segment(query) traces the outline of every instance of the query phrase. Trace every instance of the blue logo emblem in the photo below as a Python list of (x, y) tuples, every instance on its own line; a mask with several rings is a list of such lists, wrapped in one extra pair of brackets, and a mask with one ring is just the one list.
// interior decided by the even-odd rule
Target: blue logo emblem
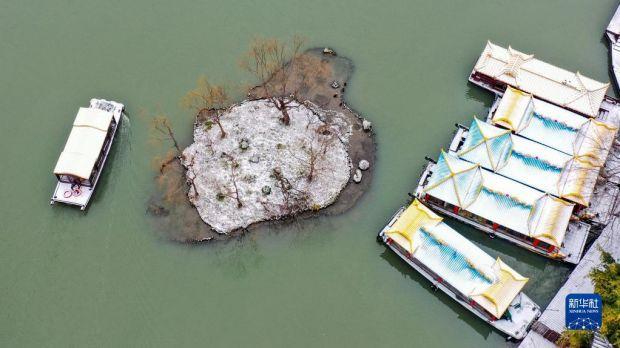
[(602, 300), (600, 294), (570, 294), (566, 296), (565, 309), (565, 325), (568, 330), (584, 330), (597, 331), (600, 329), (602, 322)]

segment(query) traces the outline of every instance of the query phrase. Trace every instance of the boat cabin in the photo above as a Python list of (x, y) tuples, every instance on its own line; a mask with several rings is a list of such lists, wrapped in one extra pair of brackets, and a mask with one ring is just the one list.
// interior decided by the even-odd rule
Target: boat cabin
[(75, 184), (82, 186), (92, 187), (102, 167), (105, 151), (112, 140), (112, 136), (117, 124), (112, 112), (99, 109), (81, 107), (78, 112), (68, 139), (54, 169), (54, 174), (60, 182)]

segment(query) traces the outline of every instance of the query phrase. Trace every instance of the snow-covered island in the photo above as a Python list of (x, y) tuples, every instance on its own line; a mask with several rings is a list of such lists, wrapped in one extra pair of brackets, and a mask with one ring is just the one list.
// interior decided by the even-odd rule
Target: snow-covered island
[(343, 113), (322, 110), (308, 101), (306, 105), (295, 102), (289, 106), (290, 125), (284, 125), (281, 120), (281, 112), (267, 100), (254, 100), (235, 105), (220, 116), (220, 123), (226, 134), (223, 138), (219, 127), (207, 121), (197, 123), (194, 129), (194, 143), (183, 151), (183, 161), (190, 182), (189, 197), (202, 219), (219, 233), (227, 233), (261, 221), (272, 220), (309, 210), (319, 210), (333, 203), (349, 181), (351, 170), (351, 160), (348, 154), (347, 147), (352, 128)]
[[(170, 135), (176, 149), (159, 160), (157, 181), (160, 188), (150, 202), (147, 211), (158, 218), (157, 225), (173, 240), (183, 242), (201, 242), (226, 239), (243, 234), (251, 225), (294, 217), (301, 218), (342, 213), (351, 208), (368, 189), (372, 180), (375, 158), (374, 134), (371, 123), (346, 105), (344, 96), (353, 68), (351, 60), (337, 55), (334, 51), (322, 48), (305, 51), (292, 61), (278, 63), (285, 67), (278, 70), (265, 82), (249, 90), (245, 100), (231, 105), (222, 98), (221, 89), (201, 83), (189, 95), (198, 99), (193, 132), (193, 142), (184, 149), (179, 147), (168, 124), (164, 123), (157, 134)], [(200, 105), (202, 98), (219, 101)]]

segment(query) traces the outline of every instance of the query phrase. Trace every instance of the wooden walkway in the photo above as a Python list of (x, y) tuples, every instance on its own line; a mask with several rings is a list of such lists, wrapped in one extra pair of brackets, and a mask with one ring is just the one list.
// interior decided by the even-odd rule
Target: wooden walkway
[[(565, 296), (571, 293), (590, 293), (594, 291), (594, 287), (589, 276), (590, 271), (594, 268), (600, 265), (600, 248), (609, 252), (616, 258), (620, 258), (620, 223), (617, 219), (607, 226), (573, 271), (566, 282), (559, 290), (538, 321), (519, 346), (521, 348), (528, 348), (551, 347), (556, 346), (552, 343), (560, 336), (558, 336), (565, 328)], [(620, 209), (615, 212), (620, 214)]]

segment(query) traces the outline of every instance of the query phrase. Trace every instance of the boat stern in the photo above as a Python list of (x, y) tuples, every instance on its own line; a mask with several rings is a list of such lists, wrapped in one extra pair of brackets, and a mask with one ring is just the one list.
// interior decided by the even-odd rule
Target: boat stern
[(79, 186), (72, 184), (58, 181), (56, 187), (51, 198), (50, 204), (52, 205), (57, 202), (66, 204), (71, 205), (79, 206), (81, 210), (85, 210), (92, 195), (94, 191), (93, 187)]
[(539, 306), (524, 293), (520, 292), (515, 298), (510, 305), (504, 318), (495, 321), (491, 324), (498, 328), (498, 329), (516, 340), (520, 340), (524, 338), (532, 325), (541, 315), (541, 310)]

